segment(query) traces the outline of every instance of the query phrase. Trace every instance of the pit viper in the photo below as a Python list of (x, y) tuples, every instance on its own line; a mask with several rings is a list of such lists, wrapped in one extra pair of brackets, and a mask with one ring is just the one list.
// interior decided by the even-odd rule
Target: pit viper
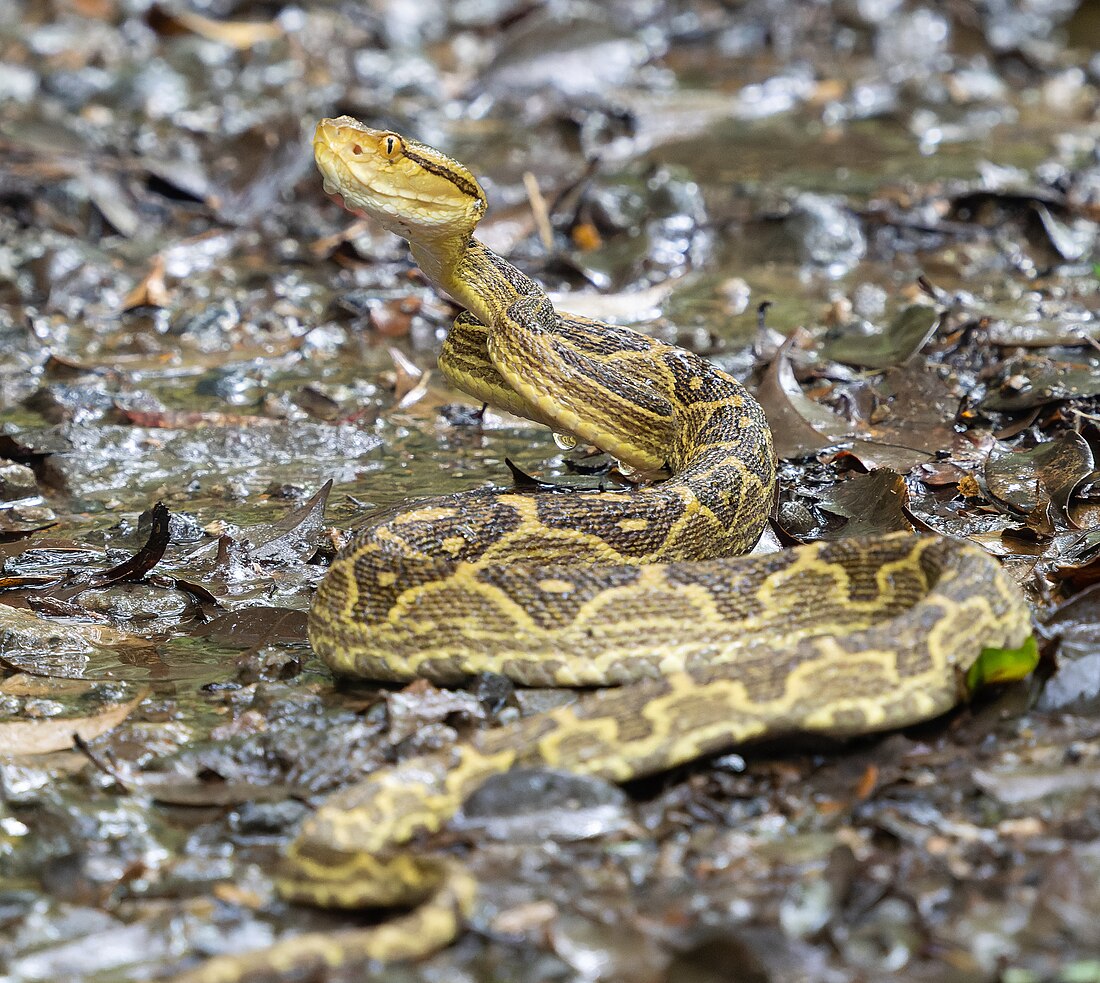
[(601, 448), (648, 481), (626, 491), (478, 490), (431, 499), (379, 514), (354, 536), (326, 573), (309, 612), (309, 637), (314, 648), (336, 672), (380, 680), (424, 678), (448, 685), (482, 672), (501, 673), (523, 685), (601, 687), (562, 707), (482, 732), (466, 742), (386, 768), (333, 796), (305, 823), (276, 882), (285, 897), (322, 906), (404, 906), (406, 913), (374, 927), (298, 935), (259, 952), (215, 957), (179, 979), (199, 983), (297, 979), (357, 960), (394, 960), (421, 955), (453, 940), (473, 902), (476, 884), (457, 862), (401, 848), (416, 836), (438, 830), (485, 779), (519, 765), (548, 766), (625, 782), (751, 740), (802, 732), (842, 737), (900, 727), (942, 714), (959, 702), (964, 674), (985, 647), (1019, 648), (1030, 634), (1030, 612), (1013, 583), (985, 551), (956, 540), (900, 534), (813, 544), (770, 554), (736, 557), (754, 546), (766, 522), (776, 483), (775, 455), (763, 410), (742, 385), (698, 355), (630, 330), (557, 311), (541, 286), (472, 237), (487, 205), (482, 185), (463, 164), (420, 142), (343, 117), (319, 122), (313, 148), (326, 190), (407, 240), (424, 276), (463, 307), (439, 354), (441, 371), (470, 396)]

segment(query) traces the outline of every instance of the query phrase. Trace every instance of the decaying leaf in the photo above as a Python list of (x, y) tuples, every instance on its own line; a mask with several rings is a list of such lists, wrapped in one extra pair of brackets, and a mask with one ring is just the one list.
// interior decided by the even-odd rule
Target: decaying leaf
[(991, 388), (980, 404), (983, 409), (998, 411), (1019, 411), (1042, 405), (1100, 394), (1100, 360), (1090, 355), (1067, 354), (1058, 358), (1029, 354), (1006, 362), (1000, 367), (998, 385)]
[(1070, 588), (1080, 590), (1100, 582), (1100, 531), (1092, 530), (1083, 535), (1069, 546), (1063, 549), (1054, 568), (1055, 576)]
[(305, 642), (306, 634), (306, 616), (304, 611), (268, 606), (254, 606), (225, 613), (192, 630), (191, 637), (203, 637), (218, 645), (249, 650), (256, 650), (267, 645)]
[(1065, 523), (1072, 525), (1069, 506), (1074, 491), (1093, 475), (1095, 466), (1092, 451), (1084, 437), (1073, 431), (1065, 431), (1029, 450), (990, 456), (985, 466), (985, 480), (990, 493), (1000, 502), (1019, 513), (1030, 514), (1050, 503)]
[(149, 270), (146, 274), (124, 298), (122, 306), (122, 310), (130, 310), (139, 307), (167, 307), (170, 299), (165, 280), (165, 262), (163, 257), (158, 254), (151, 261)]
[(59, 677), (80, 678), (86, 673), (89, 661), (117, 661), (119, 649), (146, 645), (145, 641), (106, 625), (55, 621), (39, 617), (26, 610), (0, 603), (0, 664), (11, 670)]
[(100, 587), (115, 583), (140, 580), (160, 562), (168, 546), (170, 535), (169, 529), (170, 513), (167, 507), (161, 502), (157, 502), (152, 511), (149, 538), (143, 547), (126, 560), (102, 572), (93, 575), (81, 587)]
[(810, 456), (850, 438), (852, 429), (844, 420), (806, 397), (799, 386), (787, 355), (797, 336), (792, 335), (780, 349), (770, 364), (758, 389), (757, 396), (765, 411), (775, 442), (777, 455), (784, 459), (795, 459)]
[(156, 29), (163, 34), (190, 32), (210, 40), (244, 51), (259, 44), (276, 40), (285, 35), (282, 27), (276, 22), (256, 22), (215, 20), (194, 12), (185, 10), (169, 10), (158, 6), (152, 11), (151, 18)]
[(87, 742), (118, 726), (149, 693), (148, 688), (127, 683), (50, 678), (17, 674), (0, 683), (3, 709), (0, 713), (0, 755), (19, 755), (42, 754), (71, 748), (76, 735)]
[(853, 330), (831, 333), (822, 345), (822, 352), (826, 357), (849, 364), (869, 368), (884, 368), (902, 363), (922, 348), (936, 330), (940, 316), (934, 308), (921, 304), (913, 304), (900, 311), (882, 331), (861, 333)]
[(1050, 612), (1040, 625), (1043, 637), (1057, 642), (1057, 669), (1047, 681), (1039, 700), (1039, 708), (1048, 711), (1069, 711), (1092, 715), (1100, 705), (1100, 584), (1093, 584)]
[(156, 429), (196, 429), (206, 427), (224, 427), (228, 428), (273, 426), (285, 423), (277, 418), (246, 414), (235, 414), (212, 411), (183, 411), (166, 409), (156, 410), (146, 410), (121, 407), (115, 407), (119, 417), (135, 426)]
[(290, 560), (305, 561), (316, 552), (324, 522), (324, 511), (333, 482), (330, 478), (311, 498), (275, 522), (251, 527), (241, 541), (247, 545), (253, 559), (264, 560)]
[(894, 531), (911, 530), (912, 526), (906, 516), (904, 508), (909, 498), (904, 478), (895, 472), (885, 469), (877, 469), (865, 475), (856, 475), (817, 494), (822, 509), (849, 520), (835, 535), (845, 537), (880, 534)]

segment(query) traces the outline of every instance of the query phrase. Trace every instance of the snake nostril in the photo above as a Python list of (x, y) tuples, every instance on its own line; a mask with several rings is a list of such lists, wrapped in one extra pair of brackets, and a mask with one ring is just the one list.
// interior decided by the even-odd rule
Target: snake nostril
[(363, 151), (361, 145), (355, 144), (351, 147), (353, 154), (357, 155), (361, 155)]

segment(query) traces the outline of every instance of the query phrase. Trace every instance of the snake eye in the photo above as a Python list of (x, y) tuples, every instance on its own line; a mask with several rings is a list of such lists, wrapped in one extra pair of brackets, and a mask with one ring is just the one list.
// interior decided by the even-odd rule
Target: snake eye
[(403, 152), (404, 148), (403, 141), (398, 135), (391, 133), (387, 133), (381, 137), (379, 145), (380, 150), (387, 158), (392, 159), (396, 158)]

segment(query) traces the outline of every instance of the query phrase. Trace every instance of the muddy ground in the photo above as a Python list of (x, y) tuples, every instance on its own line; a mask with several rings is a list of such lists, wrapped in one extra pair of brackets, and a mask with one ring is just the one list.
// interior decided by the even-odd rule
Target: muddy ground
[(626, 788), (515, 775), (426, 847), (461, 856), (483, 885), (473, 923), (455, 946), (413, 967), (349, 969), (330, 979), (410, 981), (1070, 981), (1100, 981), (1100, 428), (1100, 149), (1100, 5), (1063, 0), (765, 2), (507, 0), (328, 2), (9, 0), (0, 8), (0, 967), (5, 982), (150, 980), (297, 932), (360, 920), (283, 904), (269, 874), (302, 819), (331, 791), (375, 768), (554, 700), (482, 678), (455, 692), (338, 682), (308, 649), (303, 612), (342, 535), (371, 509), (424, 495), (510, 481), (505, 458), (544, 480), (599, 481), (610, 463), (582, 447), (563, 455), (546, 431), (472, 404), (440, 380), (434, 358), (456, 309), (427, 289), (400, 242), (324, 197), (307, 146), (316, 119), (346, 113), (447, 149), (481, 175), (492, 203), (482, 236), (577, 312), (630, 324), (706, 355), (757, 391), (776, 430), (784, 488), (763, 547), (908, 528), (968, 537), (1002, 558), (1033, 604), (1044, 655), (1038, 674), (925, 727), (839, 746), (806, 743), (743, 749)]

